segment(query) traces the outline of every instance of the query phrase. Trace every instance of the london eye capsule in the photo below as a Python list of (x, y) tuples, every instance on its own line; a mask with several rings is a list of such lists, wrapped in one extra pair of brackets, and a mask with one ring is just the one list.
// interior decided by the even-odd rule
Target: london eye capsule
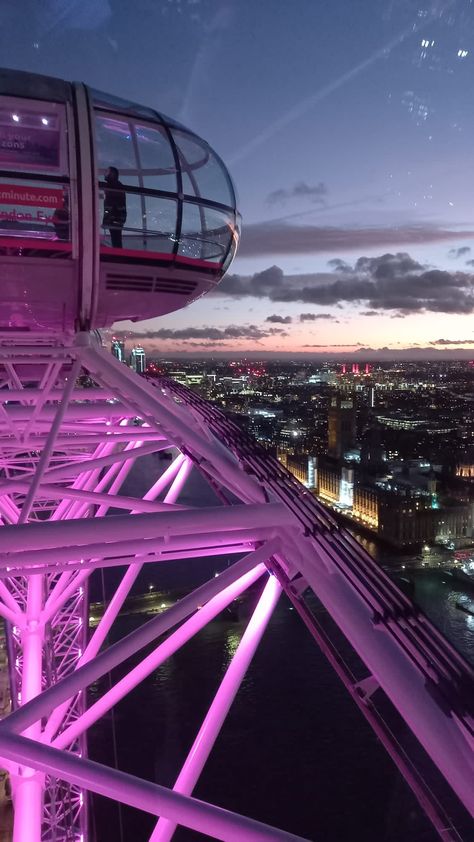
[(157, 111), (94, 90), (82, 84), (10, 70), (0, 70), (0, 274), (2, 289), (0, 300), (0, 330), (64, 333), (108, 327), (121, 318), (136, 321), (177, 310), (214, 288), (232, 261), (239, 240), (239, 221), (232, 182), (223, 162), (203, 139)]

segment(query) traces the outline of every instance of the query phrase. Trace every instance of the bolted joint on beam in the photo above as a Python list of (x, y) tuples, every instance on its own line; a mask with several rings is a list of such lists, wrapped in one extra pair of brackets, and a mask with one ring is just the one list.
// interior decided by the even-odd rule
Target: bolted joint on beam
[(380, 687), (380, 685), (374, 675), (370, 675), (355, 684), (354, 685), (354, 690), (364, 703), (368, 703), (373, 695)]

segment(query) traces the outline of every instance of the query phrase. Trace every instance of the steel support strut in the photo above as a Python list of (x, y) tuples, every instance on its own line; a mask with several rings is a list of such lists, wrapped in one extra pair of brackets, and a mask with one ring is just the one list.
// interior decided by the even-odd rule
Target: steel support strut
[[(72, 344), (5, 346), (0, 339), (0, 381), (10, 388), (0, 391), (0, 615), (6, 620), (11, 654), (10, 679), (14, 710), (0, 725), (0, 752), (13, 775), (15, 815), (14, 842), (87, 841), (86, 790), (101, 793), (160, 817), (152, 837), (153, 842), (169, 839), (178, 823), (223, 839), (256, 840), (297, 838), (203, 803), (190, 797), (276, 604), (282, 584), (299, 609), (298, 581), (317, 595), (369, 672), (371, 688), (384, 693), (467, 809), (472, 809), (474, 719), (468, 703), (473, 673), (451, 646), (303, 487), (220, 413), (189, 390), (165, 379), (151, 383), (135, 375), (83, 334)], [(260, 576), (266, 580), (265, 588), (172, 791), (87, 761), (85, 739), (89, 728)], [(109, 648), (105, 642), (143, 565), (155, 563), (158, 581), (163, 560), (235, 557), (236, 562)], [(87, 635), (87, 582), (93, 570), (120, 565), (126, 569), (93, 635)], [(154, 648), (86, 710), (86, 688), (149, 644)], [(213, 505), (182, 496), (195, 474), (211, 488)], [(437, 812), (414, 785), (413, 764), (398, 765), (432, 819)], [(155, 470), (148, 487), (133, 493), (143, 464)], [(173, 454), (169, 467), (155, 457), (166, 449)], [(332, 662), (351, 692), (356, 692), (334, 658)], [(454, 826), (442, 834), (445, 841), (459, 839)], [(325, 638), (313, 630), (315, 639), (333, 656)]]
[[(190, 795), (209, 756), (227, 715), (268, 623), (281, 593), (281, 587), (275, 578), (270, 577), (257, 606), (211, 705), (173, 788), (175, 792)], [(149, 842), (168, 842), (172, 837), (177, 825), (168, 819), (164, 818), (159, 820)]]

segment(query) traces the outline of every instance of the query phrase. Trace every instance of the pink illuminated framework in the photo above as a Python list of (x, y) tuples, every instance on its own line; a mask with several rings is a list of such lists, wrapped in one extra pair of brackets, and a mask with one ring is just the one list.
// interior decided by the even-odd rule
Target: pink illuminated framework
[[(0, 723), (0, 758), (11, 777), (14, 806), (14, 842), (88, 840), (87, 792), (99, 793), (157, 816), (150, 842), (170, 840), (178, 824), (223, 840), (293, 840), (299, 837), (192, 798), (194, 789), (280, 596), (289, 599), (419, 800), (444, 841), (464, 838), (449, 806), (454, 799), (461, 812), (474, 810), (472, 787), (474, 771), (472, 700), (472, 672), (455, 650), (302, 485), (244, 435), (217, 410), (185, 388), (165, 379), (151, 381), (138, 377), (101, 347), (95, 336), (80, 332), (73, 341), (12, 334), (0, 340), (0, 613), (7, 625), (13, 712)], [(255, 582), (261, 582), (260, 599), (171, 790), (88, 760), (86, 731), (227, 606)], [(106, 639), (143, 565), (226, 554), (236, 559), (229, 567), (111, 646)], [(95, 630), (88, 631), (88, 579), (94, 570), (114, 566), (125, 571)], [(173, 457), (141, 497), (126, 495), (123, 483), (139, 460), (167, 450)], [(314, 594), (350, 643), (361, 664), (360, 674), (353, 674), (313, 612), (307, 594)], [(147, 647), (147, 654), (87, 708), (86, 691), (91, 684)], [(216, 494), (213, 507), (190, 506), (183, 494), (192, 472), (199, 472)], [(440, 780), (439, 786), (427, 781), (419, 747)], [(384, 715), (389, 704), (404, 726), (398, 733)], [(413, 735), (419, 748), (413, 754)]]

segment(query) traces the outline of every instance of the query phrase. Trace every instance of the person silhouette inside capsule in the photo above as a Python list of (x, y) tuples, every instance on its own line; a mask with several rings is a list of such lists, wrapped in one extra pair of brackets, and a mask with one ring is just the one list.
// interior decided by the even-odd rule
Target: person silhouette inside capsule
[(54, 214), (51, 220), (55, 230), (56, 236), (59, 240), (68, 241), (70, 236), (69, 221), (69, 200), (67, 192), (63, 192), (62, 206), (55, 209)]
[(124, 185), (120, 182), (118, 169), (114, 166), (110, 166), (105, 174), (106, 187), (104, 191), (104, 212), (102, 225), (109, 230), (112, 247), (117, 248), (122, 248), (122, 232), (126, 219), (127, 214), (126, 203), (126, 196)]

